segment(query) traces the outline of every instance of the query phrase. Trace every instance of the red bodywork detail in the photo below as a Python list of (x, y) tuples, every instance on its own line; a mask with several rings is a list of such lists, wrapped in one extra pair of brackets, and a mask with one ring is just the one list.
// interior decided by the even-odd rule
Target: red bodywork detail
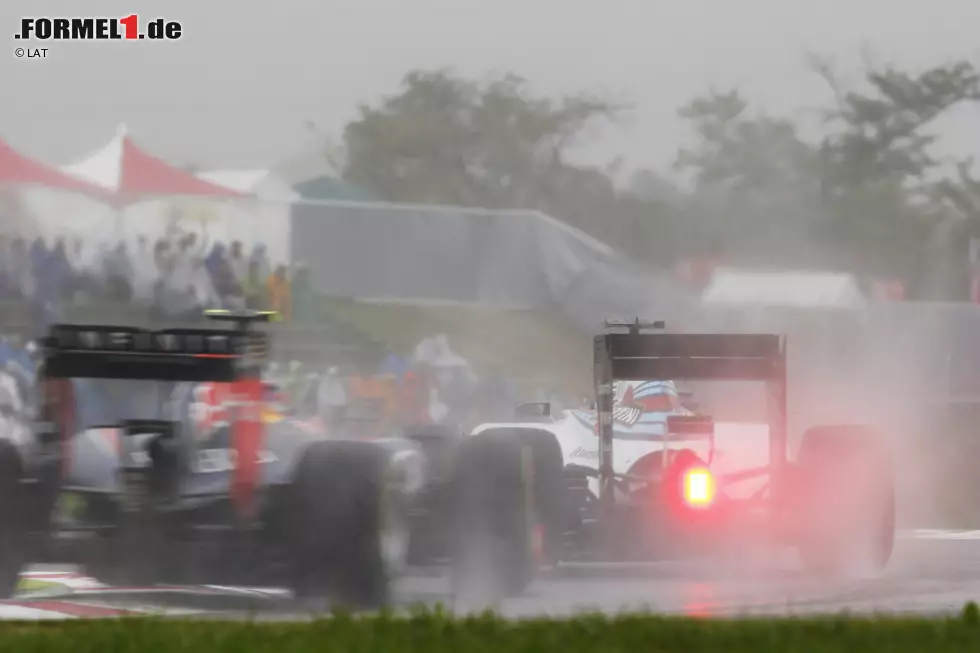
[(71, 470), (73, 462), (72, 449), (73, 438), (76, 428), (76, 412), (74, 386), (70, 379), (49, 379), (42, 380), (42, 396), (45, 403), (45, 411), (44, 420), (53, 421), (57, 429), (61, 447), (62, 471), (63, 477), (67, 477)]
[(261, 379), (245, 379), (231, 384), (231, 391), (236, 400), (234, 419), (232, 423), (232, 445), (235, 451), (236, 465), (232, 476), (231, 497), (243, 518), (249, 518), (253, 516), (255, 508), (255, 496), (260, 474), (260, 452), (263, 444), (264, 426), (260, 412), (263, 396), (263, 385)]

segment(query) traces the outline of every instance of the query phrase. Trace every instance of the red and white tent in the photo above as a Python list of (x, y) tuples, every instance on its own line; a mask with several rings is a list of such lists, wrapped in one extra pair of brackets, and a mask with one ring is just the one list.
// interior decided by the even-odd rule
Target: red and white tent
[(0, 215), (0, 231), (25, 237), (44, 236), (51, 238), (62, 236), (69, 237), (83, 234), (103, 223), (106, 217), (112, 214), (113, 194), (104, 188), (86, 181), (77, 179), (51, 166), (20, 153), (0, 139), (0, 202), (4, 203)]
[[(289, 262), (289, 207), (285, 199), (259, 200), (257, 188), (228, 186), (221, 180), (211, 180), (172, 165), (142, 149), (128, 134), (125, 125), (120, 125), (112, 139), (77, 162), (60, 167), (63, 172), (77, 179), (96, 184), (112, 193), (118, 210), (113, 221), (100, 226), (96, 231), (126, 238), (142, 235), (154, 238), (167, 233), (195, 233), (211, 243), (241, 241), (248, 247), (258, 243), (265, 244), (274, 262)], [(272, 203), (278, 204), (277, 211), (270, 213)]]
[(125, 125), (121, 125), (109, 142), (75, 163), (63, 166), (61, 170), (74, 178), (95, 184), (114, 193), (120, 202), (125, 203), (153, 196), (192, 196), (222, 198), (244, 197), (244, 193), (211, 183), (148, 153), (136, 144), (128, 134)]
[(74, 177), (61, 171), (22, 154), (14, 149), (6, 142), (0, 139), (0, 185), (9, 186), (40, 186), (89, 195), (97, 199), (108, 199), (110, 195), (103, 187)]

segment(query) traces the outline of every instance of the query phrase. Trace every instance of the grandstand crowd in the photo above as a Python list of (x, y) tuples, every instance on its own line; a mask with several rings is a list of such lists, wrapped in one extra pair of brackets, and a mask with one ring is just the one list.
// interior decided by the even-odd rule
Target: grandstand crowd
[[(0, 300), (26, 300), (37, 310), (40, 323), (56, 321), (68, 303), (103, 300), (144, 306), (166, 320), (200, 315), (205, 307), (276, 309), (285, 320), (300, 323), (314, 320), (315, 300), (308, 269), (302, 265), (289, 267), (271, 261), (263, 244), (246, 247), (242, 242), (212, 242), (193, 233), (180, 233), (154, 240), (142, 235), (132, 244), (125, 241), (95, 244), (77, 238), (33, 239), (0, 236)], [(316, 370), (295, 361), (278, 363), (272, 372), (283, 389), (283, 396), (292, 406), (304, 403), (329, 422), (343, 418), (344, 408), (354, 404), (374, 404), (380, 424), (443, 424), (463, 428), (477, 421), (511, 417), (520, 393), (515, 382), (496, 370), (479, 377), (467, 361), (453, 351), (444, 335), (424, 339), (411, 355), (399, 356), (390, 352), (380, 370), (345, 370), (344, 375), (330, 365)], [(534, 391), (533, 400), (550, 398), (547, 391)]]
[(148, 237), (140, 236), (133, 247), (125, 241), (94, 244), (80, 239), (57, 238), (50, 242), (39, 236), (30, 242), (22, 237), (0, 236), (0, 299), (28, 299), (48, 320), (56, 317), (60, 306), (67, 302), (98, 298), (150, 306), (169, 318), (199, 313), (205, 307), (248, 308), (266, 308), (279, 311), (286, 319), (308, 320), (312, 301), (312, 290), (307, 269), (302, 265), (291, 268), (270, 262), (263, 245), (255, 245), (249, 252), (239, 240), (231, 243), (211, 242), (192, 233), (182, 233), (169, 237), (161, 237), (151, 243)]

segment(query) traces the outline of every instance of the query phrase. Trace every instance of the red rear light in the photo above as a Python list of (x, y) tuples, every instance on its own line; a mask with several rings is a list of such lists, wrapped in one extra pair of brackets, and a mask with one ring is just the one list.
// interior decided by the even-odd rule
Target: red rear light
[(710, 470), (705, 467), (695, 466), (684, 470), (681, 481), (682, 485), (681, 490), (684, 503), (690, 508), (699, 509), (710, 507), (714, 502), (716, 495), (716, 489), (715, 480)]
[(661, 486), (662, 495), (668, 509), (676, 519), (687, 520), (697, 516), (712, 519), (717, 513), (719, 498), (718, 480), (705, 463), (689, 450), (680, 450), (671, 464), (665, 472)]

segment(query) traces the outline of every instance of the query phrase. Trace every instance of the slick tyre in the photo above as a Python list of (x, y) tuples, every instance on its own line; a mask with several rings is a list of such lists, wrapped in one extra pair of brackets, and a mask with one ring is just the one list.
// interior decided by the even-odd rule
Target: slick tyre
[(22, 568), (26, 564), (28, 555), (27, 532), (23, 512), (22, 480), (23, 470), (22, 461), (18, 451), (10, 442), (0, 440), (0, 598), (9, 598), (16, 590)]
[(408, 533), (402, 502), (393, 478), (390, 452), (374, 443), (353, 441), (328, 441), (311, 444), (298, 464), (294, 481), (291, 517), (293, 525), (291, 542), (295, 593), (302, 600), (324, 600), (332, 607), (357, 610), (383, 608), (390, 603), (392, 582), (402, 569), (408, 546)]
[(532, 536), (535, 521), (533, 487), (533, 453), (531, 447), (526, 444), (510, 429), (496, 429), (467, 437), (458, 446), (450, 480), (451, 512), (451, 572), (453, 589), (457, 603), (471, 605), (491, 604), (521, 592), (531, 583), (535, 565)]
[(887, 564), (893, 551), (895, 535), (895, 492), (892, 460), (886, 443), (877, 431), (865, 425), (835, 425), (810, 428), (804, 435), (798, 457), (797, 498), (797, 517), (802, 525), (798, 549), (801, 561), (806, 568), (816, 572), (841, 574), (881, 571)]

